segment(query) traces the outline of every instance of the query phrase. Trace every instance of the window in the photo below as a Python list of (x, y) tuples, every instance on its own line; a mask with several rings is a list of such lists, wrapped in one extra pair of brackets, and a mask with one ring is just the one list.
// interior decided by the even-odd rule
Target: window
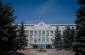
[(53, 36), (55, 36), (56, 30), (53, 30), (54, 34), (53, 32)]
[(46, 37), (46, 41), (48, 42), (49, 41), (49, 37)]
[(30, 41), (33, 41), (33, 38), (31, 36)]
[(28, 35), (29, 34), (29, 30), (25, 30), (25, 34)]
[(46, 40), (48, 43), (49, 39), (49, 38), (47, 38)]
[(49, 30), (46, 30), (46, 36), (49, 36)]
[(37, 36), (37, 30), (34, 30), (34, 36)]
[(53, 42), (53, 38), (50, 38), (51, 42)]
[(51, 27), (48, 28), (51, 29)]
[(35, 37), (34, 42), (37, 42), (37, 39)]
[(31, 27), (34, 29), (35, 29), (35, 27)]
[(38, 30), (38, 36), (41, 36), (41, 30)]
[(27, 38), (29, 35), (29, 30), (25, 30), (25, 34)]
[(46, 41), (45, 40), (45, 37), (42, 37), (42, 42)]
[(42, 36), (45, 36), (45, 30), (42, 30)]
[(33, 35), (33, 30), (30, 30), (30, 37), (34, 36)]
[(28, 35), (24, 35), (27, 37), (28, 37)]
[(53, 36), (53, 30), (50, 30), (50, 36)]
[(38, 42), (42, 41), (40, 40), (42, 39), (38, 38)]

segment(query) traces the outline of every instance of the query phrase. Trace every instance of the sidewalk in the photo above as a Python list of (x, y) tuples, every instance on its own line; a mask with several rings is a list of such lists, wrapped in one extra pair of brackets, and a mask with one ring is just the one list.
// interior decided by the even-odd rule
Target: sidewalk
[[(53, 49), (47, 49), (47, 51), (45, 52), (37, 52), (37, 50), (35, 49), (31, 49), (29, 50), (19, 51), (19, 52), (24, 54), (25, 55), (69, 55), (69, 51), (57, 51)], [(72, 55), (74, 55), (73, 53)]]
[(36, 53), (36, 55), (48, 55), (47, 52), (41, 53), (37, 52), (39, 53)]

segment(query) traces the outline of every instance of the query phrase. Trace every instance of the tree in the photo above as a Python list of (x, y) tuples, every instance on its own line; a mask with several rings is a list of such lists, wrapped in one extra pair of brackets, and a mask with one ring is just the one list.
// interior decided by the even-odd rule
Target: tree
[(62, 37), (58, 27), (58, 25), (56, 30), (55, 33), (54, 42), (53, 40), (54, 44), (54, 47), (57, 49), (62, 49)]
[[(4, 5), (3, 5), (1, 0), (0, 1), (0, 52), (8, 51), (11, 50), (12, 45), (8, 45), (11, 44), (12, 44), (14, 39), (13, 40), (14, 37), (12, 36), (16, 35), (15, 32), (15, 26), (12, 25), (12, 24), (14, 21), (16, 17), (16, 15), (15, 17), (13, 13), (14, 11), (12, 8), (10, 3), (8, 3)], [(10, 38), (12, 41), (12, 42), (9, 40)], [(16, 37), (15, 36), (15, 38), (16, 38)], [(11, 46), (11, 47), (10, 48), (10, 46)]]
[(15, 51), (16, 52), (19, 48), (20, 50), (22, 46), (22, 48), (26, 45), (24, 32), (23, 22), (20, 30), (20, 36), (18, 33), (17, 25), (13, 25), (15, 18), (16, 20), (16, 15), (15, 17), (13, 12), (15, 11), (12, 9), (12, 7), (10, 3), (8, 3), (3, 5), (1, 0), (0, 1), (0, 55), (3, 55), (5, 51), (5, 53), (6, 53), (10, 51)]
[(77, 12), (77, 17), (75, 21), (76, 25), (76, 34), (73, 45), (73, 49), (76, 53), (76, 55), (85, 55), (85, 0), (77, 0), (77, 1), (80, 5), (79, 11), (78, 9)]
[(74, 28), (72, 26), (72, 30), (69, 26), (67, 26), (63, 33), (63, 40), (65, 45), (64, 46), (65, 49), (70, 50), (71, 47), (72, 49), (72, 45), (75, 33), (74, 32)]
[(73, 26), (72, 25), (71, 34), (72, 37), (71, 42), (72, 40), (71, 47), (73, 43), (74, 42), (74, 38), (76, 33), (76, 28), (75, 30)]
[(27, 45), (27, 38), (25, 34), (24, 25), (22, 21), (20, 28), (19, 29), (19, 33), (18, 31), (19, 35), (19, 40), (18, 38), (19, 44), (18, 45), (20, 46), (19, 49), (24, 49)]

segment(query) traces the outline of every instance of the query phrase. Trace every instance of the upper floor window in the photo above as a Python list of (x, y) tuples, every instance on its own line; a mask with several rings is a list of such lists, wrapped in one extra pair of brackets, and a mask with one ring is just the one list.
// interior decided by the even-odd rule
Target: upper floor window
[(31, 27), (34, 29), (35, 29), (35, 27)]
[(38, 42), (42, 41), (41, 40), (41, 38), (38, 38)]
[(34, 42), (37, 42), (37, 39), (35, 37)]
[(29, 34), (29, 30), (25, 30), (25, 34), (28, 35)]
[(53, 38), (50, 38), (51, 42), (53, 42)]
[(48, 28), (51, 29), (51, 27)]
[(46, 39), (47, 43), (49, 41), (49, 37), (47, 35)]
[(38, 36), (41, 36), (41, 30), (38, 30)]
[(46, 30), (46, 36), (49, 36), (49, 30)]
[(45, 30), (42, 30), (42, 36), (45, 36)]
[(50, 30), (50, 36), (53, 36), (53, 30)]
[(45, 41), (45, 37), (42, 37), (42, 41)]
[(30, 38), (30, 41), (33, 41), (33, 38)]
[(34, 30), (34, 36), (37, 36), (37, 30)]
[(30, 35), (25, 35), (27, 37)]
[(30, 37), (34, 36), (33, 35), (33, 30), (30, 30)]
[(49, 38), (47, 38), (46, 41), (49, 42)]

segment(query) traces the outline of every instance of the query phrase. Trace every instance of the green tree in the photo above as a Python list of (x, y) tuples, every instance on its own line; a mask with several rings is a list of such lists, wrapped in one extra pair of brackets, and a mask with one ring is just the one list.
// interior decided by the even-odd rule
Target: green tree
[(15, 17), (13, 12), (15, 11), (12, 9), (12, 7), (10, 3), (4, 4), (3, 5), (2, 0), (0, 0), (0, 55), (3, 55), (5, 51), (5, 53), (6, 53), (10, 51), (14, 51), (14, 53), (19, 49), (23, 48), (27, 45), (26, 41), (26, 37), (24, 33), (24, 30), (23, 21), (21, 27), (20, 26), (20, 30), (18, 30), (18, 26), (17, 25), (13, 25), (15, 18), (16, 20), (16, 15)]
[(74, 28), (72, 26), (72, 30), (69, 26), (67, 26), (63, 33), (63, 39), (65, 46), (64, 44), (64, 48), (68, 50), (72, 49), (72, 45), (75, 34), (74, 32)]
[(15, 11), (13, 10), (11, 5), (12, 4), (8, 3), (4, 5), (3, 5), (1, 0), (0, 1), (0, 54), (4, 53), (5, 52), (17, 50), (19, 49), (19, 45), (17, 45), (21, 43), (18, 42), (18, 38), (19, 36), (17, 34), (17, 26), (15, 25), (11, 25), (13, 24), (15, 19), (16, 19), (16, 15), (15, 17), (13, 13)]
[(62, 38), (58, 25), (55, 32), (54, 42), (53, 40), (54, 44), (54, 47), (57, 49), (62, 49)]
[(6, 52), (12, 50), (13, 50), (15, 44), (13, 44), (15, 39), (16, 39), (17, 35), (16, 34), (16, 26), (15, 26), (11, 24), (15, 22), (14, 21), (16, 17), (16, 15), (15, 17), (13, 13), (14, 11), (12, 8), (12, 7), (10, 3), (8, 3), (4, 5), (3, 5), (1, 0), (0, 1), (0, 54), (2, 52)]
[(80, 5), (79, 11), (78, 9), (77, 12), (77, 17), (75, 21), (76, 25), (76, 34), (73, 45), (73, 49), (76, 53), (76, 55), (85, 55), (85, 0), (77, 0), (77, 1)]
[(72, 38), (71, 39), (72, 42), (71, 45), (72, 47), (72, 43), (73, 44), (76, 33), (76, 28), (75, 30), (73, 26), (72, 25), (71, 34)]
[(27, 45), (27, 36), (25, 35), (24, 24), (22, 21), (20, 28), (19, 29), (19, 33), (18, 31), (19, 35), (19, 40), (18, 38), (19, 43), (18, 46), (19, 44), (19, 49), (24, 49)]

